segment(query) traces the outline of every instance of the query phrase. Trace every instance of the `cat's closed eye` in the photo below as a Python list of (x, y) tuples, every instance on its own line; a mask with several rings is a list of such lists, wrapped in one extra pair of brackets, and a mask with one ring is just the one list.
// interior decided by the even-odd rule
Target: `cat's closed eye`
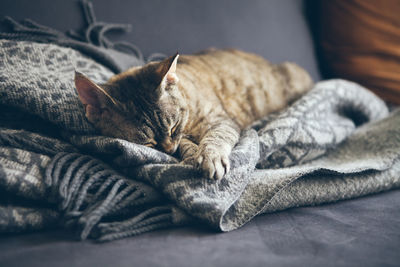
[(180, 122), (179, 119), (171, 129), (170, 128), (169, 136), (173, 137), (174, 135), (175, 137), (176, 131), (178, 128)]
[(157, 142), (155, 140), (151, 140), (147, 142), (142, 145), (152, 148), (154, 148), (157, 144)]

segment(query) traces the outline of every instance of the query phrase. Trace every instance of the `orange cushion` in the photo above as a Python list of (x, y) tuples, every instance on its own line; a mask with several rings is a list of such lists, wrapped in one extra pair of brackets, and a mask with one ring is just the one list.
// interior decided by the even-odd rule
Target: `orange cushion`
[(318, 38), (321, 46), (323, 68), (332, 76), (349, 79), (360, 83), (369, 88), (387, 101), (400, 104), (400, 0), (330, 0), (320, 2), (320, 21)]

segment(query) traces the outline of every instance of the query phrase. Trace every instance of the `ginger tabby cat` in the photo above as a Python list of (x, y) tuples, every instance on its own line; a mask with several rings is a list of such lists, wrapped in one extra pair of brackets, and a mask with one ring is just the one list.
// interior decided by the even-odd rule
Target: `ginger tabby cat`
[(221, 50), (212, 49), (197, 54), (180, 56), (177, 54), (159, 62), (151, 62), (141, 67), (135, 67), (114, 76), (105, 84), (97, 85), (78, 71), (75, 76), (75, 84), (81, 101), (85, 107), (87, 119), (104, 135), (119, 138), (158, 149), (170, 154), (175, 153), (178, 149), (183, 162), (194, 165), (203, 170), (208, 178), (221, 179), (229, 169), (229, 154), (239, 138), (242, 129), (269, 113), (282, 109), (312, 87), (312, 80), (306, 71), (293, 63), (272, 64), (259, 56), (233, 49)]

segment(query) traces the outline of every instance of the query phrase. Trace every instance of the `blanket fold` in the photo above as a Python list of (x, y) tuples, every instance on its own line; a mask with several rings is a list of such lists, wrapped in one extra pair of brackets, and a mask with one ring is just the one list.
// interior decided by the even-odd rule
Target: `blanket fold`
[[(86, 120), (73, 83), (74, 69), (79, 70), (97, 82), (105, 82), (114, 72), (75, 50), (50, 44), (0, 39), (0, 110), (4, 116), (0, 116), (0, 191), (5, 192), (0, 199), (0, 232), (10, 232), (32, 230), (58, 226), (77, 229), (80, 237), (106, 241), (134, 235), (164, 227), (201, 222), (221, 231), (230, 231), (242, 226), (256, 215), (304, 205), (313, 205), (357, 197), (399, 187), (400, 129), (400, 111), (389, 112), (384, 102), (367, 90), (357, 84), (342, 80), (333, 80), (317, 83), (313, 90), (283, 111), (267, 116), (242, 132), (241, 137), (230, 156), (231, 170), (223, 179), (216, 181), (207, 180), (192, 166), (180, 164), (178, 159), (153, 149), (118, 139), (98, 135), (96, 131)], [(28, 115), (26, 122), (17, 124), (10, 119), (14, 113)]]

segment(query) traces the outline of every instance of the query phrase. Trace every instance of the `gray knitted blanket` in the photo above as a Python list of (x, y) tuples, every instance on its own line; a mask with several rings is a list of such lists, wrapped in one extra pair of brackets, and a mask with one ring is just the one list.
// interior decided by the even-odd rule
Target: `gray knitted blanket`
[(105, 241), (134, 235), (159, 228), (192, 223), (203, 223), (222, 231), (230, 231), (242, 226), (256, 215), (299, 206), (312, 205), (357, 197), (400, 187), (400, 111), (389, 112), (384, 102), (364, 88), (354, 83), (342, 80), (333, 80), (317, 83), (312, 91), (283, 111), (266, 117), (242, 132), (240, 140), (230, 156), (231, 170), (221, 181), (213, 181), (203, 178), (197, 170), (188, 165), (183, 165), (175, 158), (156, 150), (118, 139), (100, 136), (86, 120), (73, 83), (74, 69), (84, 73), (97, 82), (103, 82), (113, 74), (110, 70), (75, 50), (55, 45), (21, 41), (0, 40), (0, 232), (17, 232), (55, 227), (69, 227), (76, 229), (82, 239), (89, 237), (101, 241)]

